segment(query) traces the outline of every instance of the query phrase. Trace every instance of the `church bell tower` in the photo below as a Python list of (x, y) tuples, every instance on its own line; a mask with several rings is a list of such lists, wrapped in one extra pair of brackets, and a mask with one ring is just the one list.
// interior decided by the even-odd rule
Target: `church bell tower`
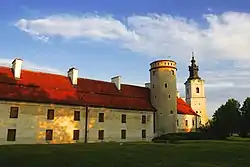
[(199, 67), (196, 65), (196, 61), (194, 57), (194, 53), (192, 51), (192, 57), (191, 64), (189, 67), (189, 77), (185, 83), (186, 101), (186, 103), (190, 105), (195, 112), (200, 116), (200, 120), (201, 120), (200, 124), (204, 125), (208, 120), (208, 118), (206, 108), (206, 103), (205, 90), (204, 88), (205, 82), (204, 80), (200, 78), (198, 71), (199, 71)]

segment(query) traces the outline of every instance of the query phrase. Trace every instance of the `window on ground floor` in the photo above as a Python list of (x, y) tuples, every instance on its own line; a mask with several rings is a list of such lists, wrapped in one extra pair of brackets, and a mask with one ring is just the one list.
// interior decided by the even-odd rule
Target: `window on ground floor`
[(48, 129), (47, 131), (46, 129), (46, 138), (45, 136), (46, 140), (52, 140), (53, 138), (53, 130), (52, 129)]
[(79, 140), (79, 130), (73, 130), (73, 140)]
[(16, 129), (8, 129), (7, 136), (7, 141), (15, 141), (16, 139)]
[(192, 125), (195, 126), (195, 122), (196, 121), (192, 120)]
[(121, 130), (121, 139), (126, 139), (126, 130)]
[(185, 120), (185, 125), (188, 126), (188, 120)]
[(179, 122), (177, 118), (177, 126), (179, 126)]
[(99, 130), (98, 133), (98, 140), (104, 140), (104, 130)]
[(145, 139), (146, 137), (146, 130), (142, 130), (142, 138)]

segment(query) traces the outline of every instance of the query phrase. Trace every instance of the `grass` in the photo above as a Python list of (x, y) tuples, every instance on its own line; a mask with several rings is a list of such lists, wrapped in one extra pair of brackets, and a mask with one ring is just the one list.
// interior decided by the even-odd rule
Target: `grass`
[(147, 143), (125, 143), (121, 145), (118, 143), (106, 143), (84, 144), (60, 145), (10, 145), (0, 146), (0, 158), (1, 166), (16, 167), (20, 166), (29, 167), (106, 167), (110, 167), (114, 166), (119, 167), (157, 167), (157, 166), (161, 167), (165, 166), (170, 167), (237, 167), (250, 167), (250, 161), (249, 157), (250, 149), (250, 140), (238, 140), (234, 138), (226, 141), (183, 141), (179, 144)]

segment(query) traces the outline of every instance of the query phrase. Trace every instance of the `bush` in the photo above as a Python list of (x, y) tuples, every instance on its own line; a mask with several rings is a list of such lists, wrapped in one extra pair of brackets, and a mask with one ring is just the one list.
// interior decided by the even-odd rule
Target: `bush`
[(164, 140), (162, 141), (168, 141), (172, 142), (182, 140), (205, 140), (214, 139), (216, 138), (212, 135), (208, 133), (204, 132), (191, 132), (187, 133), (170, 133), (161, 135), (154, 138), (151, 140), (155, 142), (160, 140), (160, 141)]

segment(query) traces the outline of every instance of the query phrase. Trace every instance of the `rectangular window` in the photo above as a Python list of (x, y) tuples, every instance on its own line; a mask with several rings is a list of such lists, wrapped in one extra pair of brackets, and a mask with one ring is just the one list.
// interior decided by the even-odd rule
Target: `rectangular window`
[(142, 115), (142, 124), (146, 124), (146, 115)]
[(179, 122), (177, 118), (177, 126), (179, 126)]
[(98, 140), (104, 140), (104, 130), (99, 130), (98, 133)]
[(99, 113), (99, 122), (104, 122), (104, 113)]
[(74, 121), (80, 121), (80, 111), (74, 111)]
[(54, 109), (48, 109), (47, 116), (47, 120), (53, 120), (54, 118)]
[(142, 138), (145, 139), (146, 137), (146, 130), (142, 130)]
[(8, 129), (7, 137), (7, 141), (15, 141), (16, 139), (16, 129)]
[(20, 108), (16, 107), (11, 107), (10, 110), (10, 118), (18, 118), (18, 109)]
[(185, 120), (185, 123), (187, 127), (188, 125), (188, 120)]
[(121, 130), (121, 139), (126, 139), (126, 130)]
[(46, 140), (52, 140), (53, 138), (53, 130), (49, 129), (50, 130), (46, 130)]
[(192, 125), (194, 126), (195, 125), (195, 121), (193, 119), (192, 121)]
[(122, 123), (126, 123), (126, 115), (124, 114), (122, 114)]
[(73, 133), (73, 140), (79, 140), (79, 130), (74, 130)]

